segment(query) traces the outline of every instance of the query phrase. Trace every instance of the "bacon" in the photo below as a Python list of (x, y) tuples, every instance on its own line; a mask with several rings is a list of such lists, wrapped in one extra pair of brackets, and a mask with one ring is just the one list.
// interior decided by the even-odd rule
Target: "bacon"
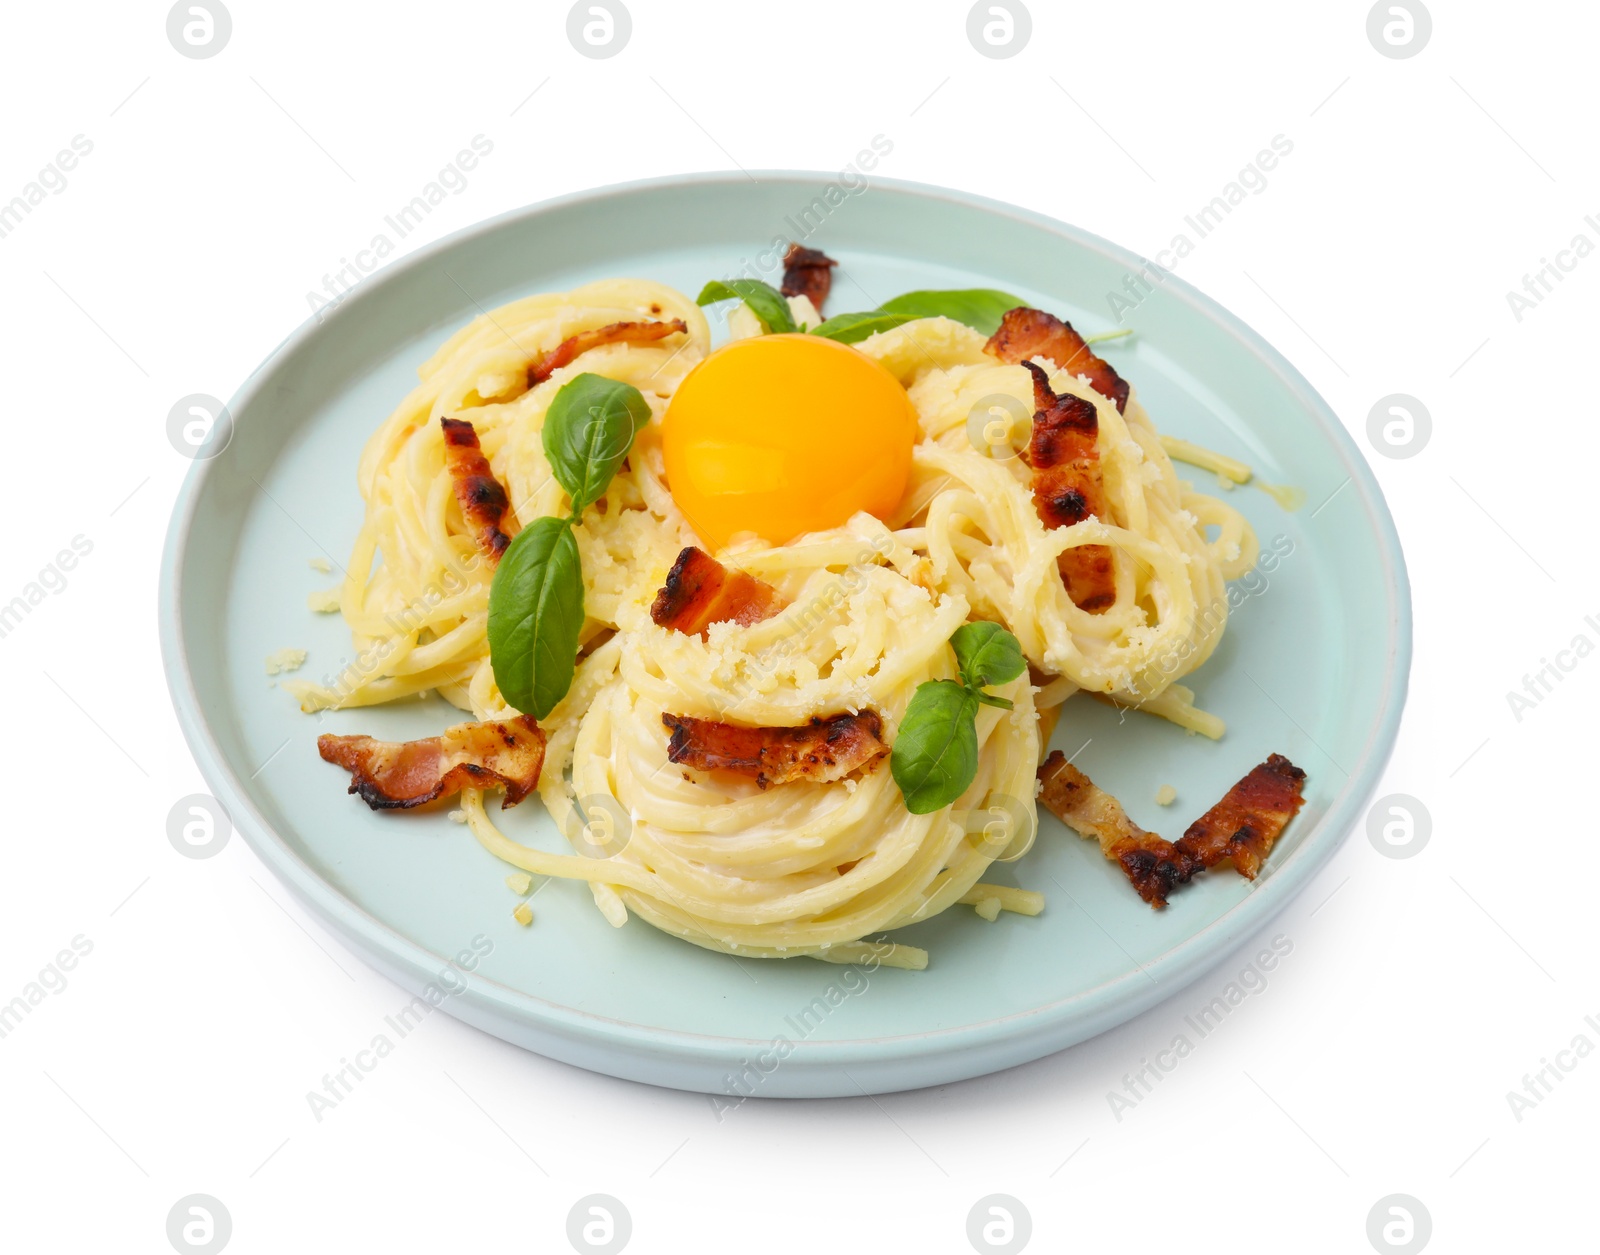
[(1166, 906), (1168, 895), (1202, 869), (1200, 863), (1179, 847), (1133, 823), (1117, 799), (1095, 785), (1057, 750), (1052, 752), (1038, 772), (1042, 785), (1039, 800), (1066, 825), (1083, 837), (1098, 841), (1105, 857), (1118, 865), (1144, 901), (1157, 910)]
[[(1033, 495), (1037, 514), (1048, 529), (1069, 526), (1093, 516), (1109, 522), (1111, 518), (1097, 449), (1098, 421), (1094, 404), (1070, 394), (1058, 397), (1049, 386), (1046, 372), (1030, 360), (1023, 364), (1033, 377), (1036, 409), (1027, 457), (1033, 468)], [(1057, 558), (1064, 585), (1075, 605), (1089, 613), (1101, 613), (1117, 599), (1111, 548), (1105, 545), (1087, 545), (1065, 550)]]
[[(1094, 354), (1071, 325), (1041, 310), (1021, 306), (1007, 312), (984, 350), (1005, 362), (1026, 365), (1033, 377), (1036, 409), (1028, 460), (1034, 469), (1033, 486), (1036, 510), (1047, 528), (1069, 526), (1091, 516), (1110, 521), (1097, 448), (1098, 418), (1093, 404), (1072, 395), (1057, 397), (1049, 386), (1048, 375), (1031, 359), (1043, 356), (1070, 373), (1087, 377), (1092, 387), (1124, 412), (1130, 389), (1109, 364)], [(1109, 546), (1080, 546), (1061, 554), (1057, 562), (1074, 605), (1090, 613), (1100, 613), (1115, 603), (1115, 577)]]
[(478, 544), (492, 564), (496, 564), (520, 528), (505, 489), (494, 475), (486, 457), (482, 453), (475, 427), (470, 421), (442, 417), (446, 465), (452, 478), (457, 500)]
[(668, 761), (700, 771), (728, 771), (754, 777), (759, 787), (804, 779), (822, 783), (838, 780), (889, 752), (881, 739), (882, 719), (876, 712), (868, 710), (855, 714), (845, 713), (812, 719), (808, 725), (797, 727), (744, 727), (714, 721), (662, 713), (663, 724), (672, 731), (668, 747)]
[(797, 243), (791, 243), (783, 259), (785, 270), (780, 290), (785, 297), (807, 296), (816, 310), (820, 314), (831, 289), (831, 271), (838, 263), (820, 251), (803, 247)]
[(320, 735), (317, 747), (322, 758), (351, 772), (350, 793), (358, 793), (373, 810), (404, 809), (418, 807), (455, 794), (467, 787), (505, 786), (502, 810), (518, 804), (536, 787), (544, 759), (546, 736), (531, 717), (521, 716), (505, 722), (477, 722), (454, 725), (435, 737), (405, 742), (385, 742), (366, 736)]
[(1229, 789), (1222, 799), (1188, 828), (1176, 844), (1180, 852), (1207, 869), (1228, 860), (1241, 875), (1253, 880), (1281, 832), (1303, 805), (1302, 789), (1307, 774), (1282, 755), (1272, 754)]
[(1244, 877), (1253, 880), (1283, 829), (1301, 808), (1305, 773), (1286, 758), (1275, 753), (1240, 780), (1174, 844), (1140, 828), (1129, 819), (1118, 800), (1100, 789), (1055, 750), (1037, 772), (1042, 784), (1039, 801), (1079, 835), (1098, 841), (1105, 856), (1120, 866), (1141, 897), (1154, 908), (1164, 907), (1171, 891), (1203, 871), (1228, 862)]
[(648, 343), (673, 334), (687, 331), (686, 323), (679, 318), (668, 321), (622, 321), (573, 335), (564, 340), (553, 349), (536, 358), (528, 367), (528, 386), (532, 388), (545, 381), (557, 370), (568, 365), (580, 355), (594, 348), (613, 343)]
[(691, 546), (682, 550), (652, 604), (651, 616), (655, 624), (704, 638), (711, 623), (731, 621), (745, 627), (778, 614), (787, 604), (775, 588), (741, 570), (726, 568), (699, 548)]
[(1043, 311), (1027, 307), (1018, 307), (1005, 314), (998, 329), (984, 347), (987, 352), (1008, 363), (1019, 364), (1038, 356), (1049, 358), (1060, 368), (1074, 375), (1087, 377), (1094, 390), (1114, 403), (1119, 413), (1125, 412), (1130, 387), (1107, 362), (1097, 356), (1071, 325)]

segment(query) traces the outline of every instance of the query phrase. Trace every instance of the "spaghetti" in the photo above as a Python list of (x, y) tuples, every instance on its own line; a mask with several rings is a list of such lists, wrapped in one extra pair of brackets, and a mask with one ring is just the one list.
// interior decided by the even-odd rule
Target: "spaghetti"
[[(338, 599), (355, 639), (356, 661), (331, 684), (290, 684), (305, 711), (362, 707), (434, 691), (481, 721), (516, 717), (497, 689), (486, 636), (492, 565), (451, 481), (445, 420), (469, 420), (482, 457), (510, 500), (505, 535), (566, 509), (540, 441), (545, 415), (561, 386), (585, 371), (633, 385), (652, 413), (607, 491), (573, 529), (581, 559), (585, 616), (575, 677), (566, 695), (540, 723), (548, 742), (537, 792), (575, 851), (557, 855), (515, 841), (488, 815), (481, 788), (462, 791), (462, 811), (480, 844), (523, 872), (586, 882), (602, 915), (618, 926), (631, 914), (691, 943), (738, 955), (855, 961), (868, 938), (968, 902), (990, 919), (1001, 909), (1037, 913), (1039, 896), (980, 881), (991, 862), (1022, 857), (1035, 833), (1035, 769), (1042, 755), (1041, 718), (1079, 690), (1159, 715), (1211, 737), (1222, 730), (1177, 680), (1209, 657), (1226, 624), (1226, 583), (1254, 564), (1256, 537), (1238, 512), (1182, 483), (1136, 394), (1122, 411), (1076, 375), (1046, 360), (1050, 389), (1093, 404), (1109, 515), (1047, 530), (1034, 509), (1021, 450), (1034, 397), (1029, 369), (989, 357), (982, 334), (946, 318), (918, 318), (856, 344), (903, 385), (920, 423), (908, 491), (886, 520), (860, 512), (842, 526), (777, 545), (737, 540), (718, 556), (776, 590), (776, 612), (752, 622), (714, 622), (691, 635), (652, 622), (650, 607), (675, 559), (697, 539), (668, 485), (659, 422), (679, 383), (711, 350), (704, 314), (684, 295), (659, 284), (620, 279), (513, 302), (473, 320), (421, 366), (419, 385), (369, 439), (357, 472), (366, 513)], [(909, 812), (885, 763), (840, 779), (776, 784), (686, 771), (671, 761), (663, 714), (757, 727), (792, 727), (847, 711), (876, 711), (890, 744), (919, 684), (957, 678), (949, 638), (970, 619), (993, 619), (1014, 633), (1033, 672), (992, 690), (1012, 707), (977, 710), (978, 771), (955, 803), (924, 815)], [(1114, 555), (1115, 599), (1092, 614), (1072, 604), (1057, 563), (1076, 546), (1108, 546)], [(880, 963), (920, 968), (927, 955), (905, 945), (873, 949)], [(646, 324), (670, 328), (607, 341), (601, 329)], [(801, 323), (816, 321), (809, 299), (793, 300)], [(739, 317), (735, 330), (760, 332), (754, 318)]]

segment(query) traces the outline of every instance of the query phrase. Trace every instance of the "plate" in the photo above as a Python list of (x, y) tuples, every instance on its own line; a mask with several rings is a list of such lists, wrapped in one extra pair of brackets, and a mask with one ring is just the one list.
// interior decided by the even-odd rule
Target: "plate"
[[(860, 970), (803, 959), (763, 962), (706, 952), (635, 921), (610, 928), (581, 884), (551, 882), (534, 899), (534, 926), (516, 924), (505, 868), (445, 815), (399, 818), (367, 812), (314, 750), (318, 733), (360, 731), (393, 738), (434, 734), (450, 715), (439, 700), (308, 717), (265, 673), (266, 656), (288, 646), (310, 651), (303, 675), (332, 676), (352, 653), (342, 619), (308, 612), (306, 595), (333, 582), (307, 560), (345, 561), (362, 513), (354, 475), (363, 441), (415, 383), (415, 370), (454, 329), (504, 301), (606, 277), (647, 276), (694, 294), (706, 280), (774, 265), (773, 247), (796, 237), (842, 261), (830, 309), (868, 308), (909, 289), (997, 286), (1068, 318), (1087, 334), (1118, 326), (1107, 300), (1142, 263), (1135, 254), (1046, 217), (962, 193), (881, 179), (849, 190), (823, 174), (696, 175), (599, 189), (516, 211), (458, 233), (363, 281), (333, 312), (298, 329), (231, 400), (232, 441), (192, 469), (177, 499), (164, 557), (160, 607), (164, 659), (178, 716), (201, 770), (238, 831), (301, 903), (373, 966), (467, 1022), (551, 1058), (629, 1079), (701, 1092), (815, 1097), (901, 1090), (967, 1078), (1045, 1056), (1119, 1024), (1182, 989), (1261, 930), (1314, 877), (1354, 824), (1390, 753), (1406, 691), (1411, 643), (1409, 594), (1396, 530), (1368, 467), (1327, 403), (1262, 337), (1180, 279), (1168, 276), (1123, 321), (1139, 334), (1101, 350), (1136, 387), (1159, 429), (1249, 461), (1264, 480), (1301, 489), (1309, 505), (1292, 513), (1254, 487), (1232, 493), (1278, 561), (1246, 584), (1217, 654), (1188, 682), (1230, 728), (1218, 744), (1085, 699), (1069, 702), (1054, 739), (1145, 826), (1173, 837), (1267, 752), (1284, 752), (1309, 772), (1305, 806), (1253, 884), (1228, 873), (1201, 878), (1158, 913), (1143, 906), (1111, 863), (1044, 813), (1035, 850), (987, 878), (1043, 891), (1044, 914), (987, 921), (961, 906), (894, 936), (931, 952), (927, 971)], [(562, 837), (536, 804), (518, 837), (562, 849)], [(1163, 783), (1177, 788), (1178, 803), (1164, 810), (1152, 800)]]

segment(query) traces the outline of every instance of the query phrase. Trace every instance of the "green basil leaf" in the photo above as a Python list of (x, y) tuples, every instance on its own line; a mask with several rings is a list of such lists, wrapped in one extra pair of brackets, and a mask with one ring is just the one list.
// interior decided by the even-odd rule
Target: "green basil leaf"
[(876, 333), (894, 328), (914, 319), (917, 315), (900, 313), (889, 313), (881, 311), (876, 311), (839, 314), (829, 318), (819, 325), (811, 329), (811, 334), (822, 336), (846, 344), (854, 344)]
[[(1026, 661), (1016, 637), (994, 622), (978, 621), (963, 625), (950, 637), (950, 643), (956, 654), (959, 668), (967, 685), (975, 690), (991, 685), (1008, 683), (1022, 674), (1026, 667)], [(994, 699), (993, 705), (1004, 699)]]
[(766, 334), (792, 333), (798, 330), (786, 299), (779, 291), (762, 281), (753, 279), (734, 279), (723, 282), (714, 280), (706, 284), (697, 298), (697, 304), (702, 306), (724, 300), (739, 299), (749, 306), (760, 322)]
[(603, 494), (627, 454), (638, 431), (649, 422), (651, 411), (643, 396), (634, 386), (591, 373), (580, 374), (561, 387), (548, 409), (542, 433), (543, 447), (555, 477), (572, 499), (574, 518)]
[(901, 722), (891, 754), (891, 771), (909, 812), (923, 815), (950, 805), (965, 792), (975, 778), (978, 764), (978, 747), (975, 721), (979, 703), (975, 693), (953, 680), (926, 681), (917, 688)]
[(970, 289), (966, 290), (922, 290), (906, 293), (884, 303), (879, 309), (884, 312), (908, 314), (912, 318), (943, 316), (965, 324), (986, 335), (994, 335), (1004, 314), (1012, 309), (1027, 304), (1022, 299), (1002, 291), (990, 289)]
[(491, 585), (488, 608), (487, 632), (494, 675), (503, 698), (515, 708), (538, 719), (545, 718), (567, 693), (574, 678), (580, 630), (584, 621), (584, 593), (579, 553), (569, 520), (544, 516), (519, 533), (502, 555)]

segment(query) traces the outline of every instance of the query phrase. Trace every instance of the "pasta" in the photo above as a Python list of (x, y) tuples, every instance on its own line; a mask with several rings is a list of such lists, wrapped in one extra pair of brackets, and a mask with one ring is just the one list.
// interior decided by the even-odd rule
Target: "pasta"
[[(573, 530), (583, 576), (584, 618), (573, 685), (539, 725), (548, 740), (537, 792), (574, 851), (556, 854), (521, 843), (492, 820), (480, 788), (461, 793), (467, 825), (485, 849), (523, 873), (586, 882), (600, 913), (619, 926), (632, 914), (691, 943), (737, 955), (854, 961), (868, 938), (967, 902), (989, 920), (1002, 910), (1037, 914), (1040, 896), (980, 880), (992, 863), (1025, 855), (1035, 835), (1035, 773), (1055, 708), (1080, 689), (1216, 737), (1222, 728), (1178, 681), (1209, 657), (1226, 624), (1226, 583), (1254, 564), (1257, 540), (1238, 512), (1182, 483), (1137, 396), (1122, 411), (1067, 370), (1049, 369), (1050, 388), (1094, 404), (1111, 517), (1047, 530), (1035, 510), (1020, 449), (1033, 405), (1029, 371), (986, 355), (981, 333), (945, 317), (917, 318), (857, 343), (905, 388), (919, 423), (908, 490), (889, 518), (858, 513), (843, 525), (780, 545), (738, 539), (718, 555), (781, 593), (782, 610), (756, 623), (714, 622), (701, 637), (657, 625), (649, 609), (677, 555), (697, 539), (667, 483), (660, 426), (669, 399), (711, 348), (707, 319), (685, 295), (656, 283), (622, 279), (517, 301), (474, 319), (421, 366), (419, 385), (369, 439), (357, 471), (366, 513), (338, 599), (355, 640), (355, 661), (330, 683), (290, 683), (304, 711), (355, 708), (433, 692), (482, 721), (516, 716), (497, 689), (486, 630), (493, 569), (452, 491), (440, 419), (469, 418), (520, 528), (568, 509), (540, 440), (546, 415), (560, 388), (584, 371), (633, 385), (652, 411), (619, 472)], [(959, 679), (950, 636), (970, 619), (997, 621), (1015, 636), (1032, 671), (991, 690), (1012, 708), (977, 707), (978, 770), (954, 803), (923, 815), (908, 809), (886, 763), (841, 779), (778, 784), (685, 771), (669, 758), (663, 713), (758, 727), (793, 727), (838, 711), (877, 711), (891, 743), (920, 684)], [(1113, 548), (1116, 600), (1098, 614), (1074, 606), (1056, 566), (1059, 554), (1082, 544)], [(530, 368), (571, 337), (633, 320), (681, 320), (682, 332), (590, 347), (529, 388)], [(920, 968), (927, 955), (906, 945), (875, 949), (880, 963)], [(758, 335), (762, 325), (741, 306), (735, 334)], [(818, 321), (810, 300), (790, 302), (804, 321)]]

